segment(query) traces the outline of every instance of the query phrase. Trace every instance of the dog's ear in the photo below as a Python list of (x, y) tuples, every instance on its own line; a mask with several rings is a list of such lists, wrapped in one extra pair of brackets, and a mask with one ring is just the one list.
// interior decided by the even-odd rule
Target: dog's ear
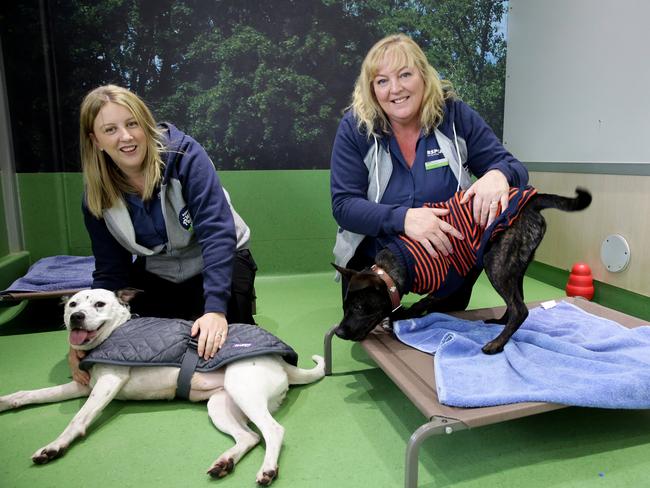
[(331, 263), (332, 265), (340, 274), (348, 279), (352, 278), (354, 276), (358, 273), (357, 271), (339, 266), (333, 263)]
[(143, 292), (143, 290), (132, 288), (122, 288), (124, 289), (116, 290), (115, 294), (120, 302), (127, 304), (139, 293)]
[(364, 289), (373, 288), (377, 290), (381, 290), (381, 287), (386, 285), (377, 275), (369, 273), (363, 272), (356, 272), (356, 278), (350, 280), (348, 288), (348, 292), (353, 292), (358, 291)]

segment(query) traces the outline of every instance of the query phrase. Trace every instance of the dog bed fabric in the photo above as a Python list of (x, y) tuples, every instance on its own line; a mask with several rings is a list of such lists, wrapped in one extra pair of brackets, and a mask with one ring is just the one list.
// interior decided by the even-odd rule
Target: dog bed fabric
[(77, 289), (90, 288), (92, 281), (92, 275), (95, 265), (93, 257), (79, 256), (58, 255), (40, 259), (30, 267), (24, 276), (16, 280), (2, 293), (21, 292), (48, 292)]
[[(400, 342), (392, 331), (377, 326), (360, 344), (368, 355), (391, 379), (395, 384), (410, 400), (426, 418), (426, 422), (418, 427), (409, 438), (406, 451), (404, 486), (415, 488), (418, 484), (418, 460), (421, 444), (432, 435), (447, 434), (461, 430), (475, 428), (566, 408), (564, 404), (543, 402), (525, 402), (474, 408), (453, 407), (442, 404), (438, 398), (435, 376), (431, 361), (437, 358)], [(565, 297), (561, 301), (572, 304), (592, 314), (612, 320), (625, 327), (631, 329), (647, 325), (646, 321), (581, 298)], [(505, 307), (501, 306), (449, 313), (454, 317), (475, 321), (483, 321), (500, 318), (505, 313)], [(325, 347), (326, 369), (331, 374), (332, 365), (331, 348), (331, 339), (334, 335), (335, 326), (326, 334)], [(535, 302), (526, 305), (530, 310), (541, 303)]]
[[(88, 354), (80, 363), (80, 368), (86, 370), (99, 363), (126, 366), (168, 366), (181, 367), (185, 354), (194, 347), (190, 344), (193, 339), (190, 335), (192, 322), (183, 320), (145, 317), (147, 318), (133, 318), (114, 330), (104, 342), (92, 350)], [(228, 333), (225, 343), (213, 358), (206, 360), (200, 357), (196, 366), (196, 371), (203, 372), (213, 371), (235, 360), (267, 354), (279, 354), (288, 364), (297, 365), (298, 355), (292, 348), (270, 333), (258, 326), (247, 324), (229, 324)]]
[(568, 303), (561, 302), (550, 308), (538, 307), (531, 310), (527, 319), (506, 345), (502, 354), (485, 355), (480, 348), (499, 333), (503, 326), (456, 318), (446, 314), (434, 313), (418, 319), (395, 322), (394, 329), (397, 339), (421, 351), (435, 355), (435, 381), (439, 402), (456, 407), (481, 407), (532, 401), (557, 403), (576, 406), (610, 408), (650, 408), (650, 326), (629, 329), (611, 320), (594, 315)]
[(425, 207), (449, 209), (449, 214), (439, 217), (463, 234), (464, 240), (449, 236), (455, 252), (447, 256), (441, 255), (437, 258), (432, 258), (421, 244), (404, 235), (394, 237), (382, 238), (380, 244), (388, 249), (404, 264), (407, 271), (407, 289), (418, 294), (429, 294), (446, 296), (457, 290), (464, 283), (464, 278), (473, 267), (483, 268), (483, 256), (487, 250), (492, 239), (515, 222), (530, 198), (538, 192), (532, 187), (510, 188), (508, 207), (502, 211), (491, 225), (484, 230), (474, 221), (472, 213), (473, 200), (461, 205), (464, 192), (457, 193), (450, 199), (444, 202), (425, 204)]

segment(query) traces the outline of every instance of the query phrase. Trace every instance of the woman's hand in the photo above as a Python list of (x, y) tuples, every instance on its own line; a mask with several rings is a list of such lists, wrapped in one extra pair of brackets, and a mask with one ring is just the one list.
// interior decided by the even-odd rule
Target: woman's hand
[(80, 360), (86, 356), (86, 352), (81, 350), (70, 348), (69, 351), (67, 360), (71, 371), (73, 380), (85, 386), (89, 385), (90, 381), (90, 374), (86, 371), (79, 369)]
[(228, 331), (228, 324), (224, 314), (215, 312), (208, 312), (196, 320), (193, 325), (191, 331), (191, 336), (194, 337), (198, 334), (198, 342), (197, 352), (199, 356), (207, 360), (213, 357), (222, 346), (226, 339)]
[(460, 203), (462, 204), (467, 203), (473, 196), (473, 213), (474, 221), (484, 228), (492, 224), (500, 212), (499, 211), (499, 204), (501, 204), (501, 212), (507, 208), (509, 200), (509, 184), (504, 174), (500, 171), (495, 169), (487, 172), (472, 185), (465, 193)]
[(446, 256), (453, 252), (453, 247), (449, 239), (448, 234), (459, 239), (464, 239), (463, 235), (451, 225), (437, 217), (450, 213), (448, 209), (442, 209), (421, 207), (423, 208), (412, 208), (407, 211), (405, 219), (404, 232), (407, 236), (422, 244), (428, 252), (434, 258), (438, 258), (438, 252)]

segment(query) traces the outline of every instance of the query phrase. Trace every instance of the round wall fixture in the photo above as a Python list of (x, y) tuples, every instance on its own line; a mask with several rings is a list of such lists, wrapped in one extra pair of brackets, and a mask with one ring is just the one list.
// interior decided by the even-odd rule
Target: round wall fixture
[(618, 234), (612, 234), (605, 238), (601, 246), (601, 259), (603, 263), (610, 272), (620, 272), (627, 268), (630, 258), (630, 248), (625, 238)]

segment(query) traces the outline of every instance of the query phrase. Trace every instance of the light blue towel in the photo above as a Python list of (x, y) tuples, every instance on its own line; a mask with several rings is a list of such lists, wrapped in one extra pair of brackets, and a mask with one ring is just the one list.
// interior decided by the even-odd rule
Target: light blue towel
[(495, 355), (486, 355), (481, 350), (482, 346), (498, 335), (504, 326), (457, 319), (449, 315), (434, 313), (418, 319), (401, 321), (394, 323), (395, 333), (399, 340), (418, 349), (435, 355), (434, 369), (439, 401), (446, 405), (460, 407), (479, 407), (531, 401), (549, 402), (576, 406), (610, 408), (650, 408), (650, 325), (629, 329), (615, 322), (588, 313), (569, 303), (562, 302), (547, 310), (540, 307), (531, 310), (528, 318), (506, 345), (503, 352)]
[(30, 267), (26, 275), (16, 280), (2, 293), (17, 292), (57, 291), (59, 290), (89, 288), (93, 282), (92, 274), (94, 270), (94, 257), (90, 257), (59, 255), (40, 259)]

